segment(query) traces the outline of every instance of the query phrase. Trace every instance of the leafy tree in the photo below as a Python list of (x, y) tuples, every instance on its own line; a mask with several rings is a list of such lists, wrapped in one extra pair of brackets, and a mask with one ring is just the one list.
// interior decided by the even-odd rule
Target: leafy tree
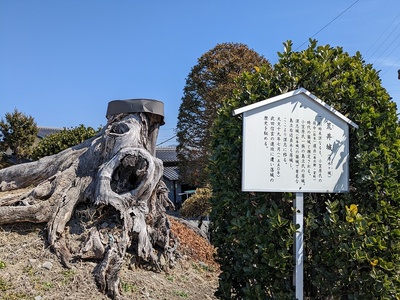
[(279, 57), (273, 73), (261, 67), (255, 74), (245, 73), (238, 81), (238, 89), (232, 98), (224, 102), (212, 129), (212, 157), (210, 165), (213, 192), (211, 216), (214, 224), (213, 241), (218, 250), (218, 255), (221, 266), (220, 284), (217, 293), (221, 299), (294, 299), (294, 289), (292, 285), (293, 259), (293, 235), (295, 228), (292, 222), (292, 200), (295, 195), (280, 193), (241, 193), (241, 161), (242, 151), (241, 130), (242, 122), (241, 117), (232, 117), (232, 110), (303, 86), (358, 124), (359, 130), (350, 129), (350, 194), (304, 194), (304, 239), (305, 243), (304, 256), (305, 271), (304, 278), (304, 294), (311, 299), (396, 299), (400, 294), (400, 193), (399, 175), (400, 149), (400, 132), (395, 104), (381, 84), (378, 72), (369, 64), (365, 64), (360, 53), (351, 56), (340, 47), (319, 46), (312, 39), (307, 50), (297, 52), (291, 51), (291, 42), (285, 43), (285, 53), (278, 53)]
[(34, 159), (38, 159), (42, 157), (47, 156), (53, 155), (62, 151), (70, 147), (77, 145), (94, 136), (99, 131), (95, 131), (92, 127), (86, 127), (82, 124), (76, 127), (67, 129), (65, 128), (59, 132), (49, 135), (45, 137), (39, 142), (34, 151), (33, 155)]
[(208, 175), (206, 167), (209, 158), (210, 136), (209, 130), (216, 116), (217, 110), (225, 100), (230, 97), (235, 85), (235, 80), (239, 75), (245, 71), (252, 71), (255, 66), (265, 65), (269, 66), (268, 61), (253, 50), (248, 48), (246, 45), (237, 43), (223, 43), (217, 45), (212, 49), (202, 55), (187, 77), (182, 100), (179, 110), (177, 129), (178, 144), (177, 151), (180, 164), (180, 172), (183, 181), (194, 186), (204, 186), (208, 181)]
[(7, 155), (5, 153), (1, 153), (0, 158), (0, 169), (1, 169), (11, 166), (12, 164), (9, 160)]
[(30, 158), (32, 151), (34, 142), (38, 132), (38, 129), (33, 117), (24, 114), (15, 109), (13, 113), (5, 113), (5, 120), (2, 118), (0, 122), (0, 150), (4, 152), (10, 148), (18, 162), (19, 161)]

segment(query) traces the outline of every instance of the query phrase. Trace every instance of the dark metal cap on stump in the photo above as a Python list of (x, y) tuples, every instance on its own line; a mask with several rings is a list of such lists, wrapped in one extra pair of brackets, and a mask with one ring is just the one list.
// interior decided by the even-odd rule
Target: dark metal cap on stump
[(162, 117), (161, 121), (161, 125), (165, 125), (164, 118), (164, 103), (160, 101), (151, 99), (127, 99), (125, 100), (114, 100), (109, 102), (106, 115), (107, 119), (111, 115), (123, 113), (134, 113), (141, 112), (150, 113), (158, 115)]

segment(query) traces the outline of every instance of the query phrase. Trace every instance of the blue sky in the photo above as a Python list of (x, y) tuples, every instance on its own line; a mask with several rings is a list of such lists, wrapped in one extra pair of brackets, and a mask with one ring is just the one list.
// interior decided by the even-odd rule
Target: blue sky
[[(106, 123), (105, 114), (108, 102), (116, 99), (149, 98), (164, 101), (166, 123), (160, 130), (158, 144), (173, 137), (186, 78), (199, 57), (219, 43), (234, 42), (246, 44), (273, 63), (277, 62), (277, 52), (283, 50), (283, 42), (290, 39), (294, 44), (294, 49), (301, 50), (307, 47), (308, 38), (314, 36), (320, 45), (342, 46), (350, 54), (360, 51), (366, 61), (381, 71), (382, 84), (400, 108), (400, 82), (397, 78), (397, 71), (400, 67), (400, 0), (338, 0), (332, 1), (310, 0), (297, 1), (237, 0), (192, 0), (148, 1), (122, 0), (117, 1), (93, 0), (0, 0), (0, 117), (16, 109), (35, 118), (38, 126), (59, 127), (74, 127), (82, 124), (96, 128)], [(173, 139), (161, 145), (172, 145), (176, 143)]]

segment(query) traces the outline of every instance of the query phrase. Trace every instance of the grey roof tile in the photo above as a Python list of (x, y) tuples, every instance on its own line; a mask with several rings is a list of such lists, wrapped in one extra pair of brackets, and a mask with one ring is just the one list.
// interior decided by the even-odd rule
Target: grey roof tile
[(164, 174), (163, 174), (168, 180), (173, 181), (178, 181), (179, 179), (179, 174), (178, 167), (174, 166), (176, 167), (164, 167)]
[(164, 162), (177, 162), (178, 160), (177, 158), (176, 147), (160, 147), (156, 149), (156, 157), (160, 159)]
[(47, 136), (58, 132), (64, 129), (62, 128), (46, 127), (42, 127), (38, 126), (38, 136), (39, 138), (43, 138)]

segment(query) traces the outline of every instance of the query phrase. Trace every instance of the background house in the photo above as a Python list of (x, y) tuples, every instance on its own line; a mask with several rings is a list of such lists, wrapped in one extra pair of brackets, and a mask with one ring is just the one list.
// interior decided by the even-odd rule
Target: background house
[(179, 177), (178, 161), (177, 156), (176, 147), (156, 147), (156, 157), (163, 161), (164, 171), (163, 175), (163, 179), (167, 186), (169, 190), (169, 198), (174, 204), (177, 209), (179, 209), (183, 202), (187, 197), (189, 187), (186, 185), (180, 182)]
[(39, 140), (47, 136), (58, 132), (64, 129), (64, 128), (47, 127), (39, 126), (38, 125), (38, 130), (37, 139)]

